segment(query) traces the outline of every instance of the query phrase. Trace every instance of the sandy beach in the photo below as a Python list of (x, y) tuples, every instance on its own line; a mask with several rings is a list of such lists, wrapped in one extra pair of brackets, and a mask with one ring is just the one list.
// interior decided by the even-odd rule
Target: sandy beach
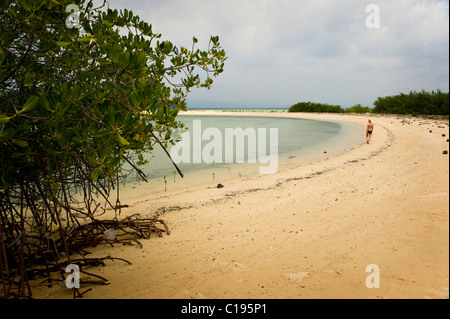
[[(357, 123), (365, 126), (369, 117), (375, 125), (371, 144), (362, 144), (351, 150), (310, 163), (280, 166), (276, 174), (244, 176), (206, 182), (196, 186), (151, 193), (136, 193), (131, 190), (122, 190), (121, 203), (129, 206), (122, 209), (121, 217), (137, 213), (145, 216), (164, 211), (160, 216), (170, 228), (171, 234), (140, 241), (144, 246), (103, 245), (88, 249), (95, 257), (111, 256), (127, 259), (132, 265), (117, 261), (106, 261), (106, 265), (85, 270), (107, 278), (110, 285), (93, 287), (83, 298), (163, 298), (220, 298), (270, 298), (292, 299), (315, 298), (449, 298), (449, 155), (442, 152), (449, 149), (449, 122), (397, 116), (310, 114), (300, 113), (196, 111), (196, 114), (283, 116)], [(53, 287), (39, 286), (34, 292), (34, 298), (71, 298), (71, 291)], [(379, 287), (367, 288), (366, 279), (373, 272), (366, 272), (366, 267), (373, 264), (379, 266)], [(217, 183), (223, 183), (223, 188), (216, 188)]]

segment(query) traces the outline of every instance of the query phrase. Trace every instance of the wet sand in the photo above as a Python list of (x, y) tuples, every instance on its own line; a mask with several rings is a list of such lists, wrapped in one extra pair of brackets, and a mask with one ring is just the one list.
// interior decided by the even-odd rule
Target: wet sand
[[(163, 212), (160, 216), (169, 226), (171, 234), (140, 241), (144, 246), (99, 246), (88, 249), (97, 257), (111, 256), (127, 259), (132, 265), (117, 261), (106, 261), (106, 266), (93, 268), (86, 271), (108, 278), (110, 285), (93, 287), (83, 298), (168, 298), (276, 298), (291, 299), (316, 298), (449, 298), (449, 155), (442, 152), (449, 149), (448, 138), (449, 132), (448, 121), (442, 121), (394, 116), (343, 115), (258, 112), (230, 112), (198, 111), (199, 114), (213, 114), (285, 116), (366, 124), (369, 117), (375, 125), (371, 145), (363, 144), (351, 150), (309, 163), (283, 165), (276, 174), (244, 176), (221, 180), (220, 176), (193, 187), (168, 188), (167, 192), (139, 192), (135, 190), (121, 190), (121, 203), (130, 206), (122, 209), (121, 217), (136, 213), (146, 216), (153, 215), (156, 211)], [(34, 298), (72, 298), (69, 290), (39, 286), (34, 293)], [(374, 274), (365, 270), (372, 263), (379, 267), (380, 288), (367, 288), (366, 277)], [(224, 183), (224, 188), (216, 188), (217, 183)]]

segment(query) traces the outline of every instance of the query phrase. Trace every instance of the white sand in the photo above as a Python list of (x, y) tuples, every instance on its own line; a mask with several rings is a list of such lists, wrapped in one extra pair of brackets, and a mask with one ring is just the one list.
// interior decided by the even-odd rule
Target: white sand
[[(172, 234), (141, 241), (144, 246), (100, 246), (90, 249), (96, 257), (110, 256), (128, 259), (133, 265), (108, 260), (105, 267), (90, 268), (90, 272), (106, 277), (111, 284), (106, 286), (85, 286), (94, 288), (84, 298), (359, 298), (449, 298), (449, 156), (441, 153), (449, 148), (447, 140), (449, 133), (448, 122), (397, 117), (372, 117), (374, 132), (371, 145), (365, 144), (345, 153), (308, 164), (283, 166), (276, 174), (247, 176), (224, 179), (224, 189), (215, 187), (220, 180), (205, 182), (195, 187), (180, 187), (146, 194), (138, 191), (122, 191), (121, 202), (131, 206), (122, 210), (122, 217), (135, 212), (145, 216), (165, 207), (169, 211), (160, 216), (168, 225)], [(203, 111), (199, 114), (214, 114), (284, 116), (337, 121), (348, 121), (365, 125), (369, 116), (342, 115)], [(70, 298), (72, 292), (54, 288), (38, 287), (33, 296), (37, 298)], [(368, 264), (377, 264), (380, 270), (380, 288), (367, 288), (366, 279), (371, 273), (365, 272)]]

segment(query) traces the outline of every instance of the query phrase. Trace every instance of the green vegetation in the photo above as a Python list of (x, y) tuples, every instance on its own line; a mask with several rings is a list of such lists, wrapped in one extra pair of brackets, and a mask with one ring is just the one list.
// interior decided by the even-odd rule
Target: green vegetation
[(342, 113), (343, 109), (338, 105), (333, 105), (325, 104), (310, 102), (301, 102), (291, 106), (288, 111), (289, 112), (309, 112), (338, 113)]
[(332, 105), (319, 103), (307, 102), (301, 102), (294, 105), (289, 108), (288, 112), (308, 112), (331, 113), (369, 113), (372, 111), (369, 107), (365, 107), (358, 104), (347, 109), (343, 109), (340, 105)]
[(362, 106), (361, 104), (357, 104), (349, 108), (344, 110), (345, 113), (361, 113), (359, 114), (367, 113), (371, 113), (372, 111), (372, 109), (367, 106)]
[(419, 115), (449, 115), (449, 93), (444, 93), (439, 90), (430, 93), (423, 90), (421, 92), (411, 91), (408, 95), (401, 93), (398, 95), (383, 97), (378, 97), (374, 104), (374, 109), (357, 104), (347, 109), (344, 109), (337, 105), (332, 105), (308, 102), (302, 102), (292, 105), (287, 112), (316, 112), (339, 113), (369, 113), (392, 114), (407, 114), (416, 116)]
[(379, 97), (374, 103), (373, 113), (379, 113), (421, 115), (449, 115), (449, 93), (444, 93), (439, 90), (430, 93), (423, 90), (420, 92), (412, 91), (407, 95), (402, 93), (398, 95), (383, 97)]
[[(0, 258), (0, 270), (5, 291), (11, 291), (12, 275), (20, 273), (18, 297), (32, 294), (24, 288), (27, 276), (23, 268), (29, 266), (24, 254), (24, 241), (27, 233), (33, 233), (42, 243), (33, 260), (50, 260), (63, 251), (69, 256), (68, 245), (71, 230), (80, 223), (78, 217), (92, 221), (108, 208), (120, 209), (118, 185), (132, 171), (137, 172), (138, 178), (146, 178), (138, 166), (146, 163), (143, 154), (153, 150), (156, 145), (166, 147), (178, 138), (171, 133), (184, 125), (175, 119), (179, 111), (186, 108), (186, 95), (192, 88), (201, 87), (209, 89), (213, 81), (211, 77), (222, 73), (226, 56), (217, 36), (211, 36), (207, 50), (196, 49), (198, 40), (194, 37), (191, 49), (178, 47), (152, 30), (152, 25), (142, 20), (130, 10), (110, 10), (105, 1), (100, 8), (94, 8), (91, 0), (3, 0), (0, 4), (0, 236), (0, 252), (5, 246), (9, 256), (7, 260)], [(59, 236), (58, 243), (50, 246), (47, 236), (56, 232)], [(117, 191), (117, 203), (110, 203), (108, 199), (112, 190)], [(198, 70), (207, 76), (203, 80), (199, 77)], [(125, 164), (132, 169), (124, 170)]]

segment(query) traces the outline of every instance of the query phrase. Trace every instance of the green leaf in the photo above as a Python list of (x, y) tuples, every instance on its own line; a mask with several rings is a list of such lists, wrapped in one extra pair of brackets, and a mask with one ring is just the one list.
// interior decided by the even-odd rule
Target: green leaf
[(6, 115), (0, 114), (0, 125), (3, 125), (9, 122), (9, 120), (13, 117), (7, 117)]
[(103, 138), (107, 137), (112, 133), (109, 130), (103, 129), (97, 132), (95, 136), (99, 138)]
[(82, 38), (79, 38), (76, 40), (83, 43), (87, 43), (92, 41), (94, 39), (90, 36), (86, 36)]
[(217, 46), (218, 40), (219, 42), (219, 37), (217, 36), (211, 36), (211, 40), (215, 46), (216, 44)]
[(106, 20), (103, 21), (103, 22), (106, 26), (110, 28), (110, 27), (114, 26), (114, 23)]
[(128, 141), (119, 134), (118, 135), (119, 144), (123, 146), (126, 146), (130, 144)]
[(46, 94), (41, 94), (38, 99), (39, 103), (40, 106), (44, 108), (44, 109), (53, 113), (54, 111), (51, 106), (50, 101), (51, 103), (51, 99), (50, 96)]
[(58, 134), (55, 138), (58, 144), (61, 148), (64, 148), (66, 144), (66, 140), (64, 138), (62, 134)]
[(23, 0), (22, 0), (18, 2), (21, 7), (27, 11), (31, 11), (31, 8), (28, 2), (29, 1)]
[(88, 162), (95, 165), (100, 165), (100, 161), (99, 163), (96, 158), (92, 156), (88, 156), (86, 157)]
[(140, 107), (140, 103), (138, 99), (138, 95), (136, 93), (132, 93), (131, 95), (130, 93), (129, 100), (130, 102), (133, 107), (138, 108)]
[(0, 131), (0, 141), (2, 140), (6, 140), (13, 136), (15, 136), (15, 130), (12, 128), (7, 129), (2, 131)]
[(112, 157), (112, 158), (108, 160), (108, 165), (113, 166), (117, 166), (115, 165), (119, 164), (120, 160), (120, 157), (116, 156)]
[(37, 104), (38, 100), (38, 97), (34, 96), (31, 96), (24, 105), (22, 109), (19, 113), (19, 114), (25, 112), (32, 111), (30, 110), (34, 109)]
[(19, 139), (12, 139), (12, 142), (18, 146), (20, 147), (24, 147), (23, 148), (28, 146), (28, 143), (26, 141)]
[(12, 153), (11, 156), (12, 158), (16, 159), (22, 157), (24, 157), (28, 154), (24, 153)]
[(93, 172), (92, 170), (91, 177), (93, 181), (97, 181), (99, 177), (101, 172), (100, 169), (100, 168), (95, 169)]
[(61, 47), (66, 47), (71, 43), (69, 42), (57, 41), (56, 44)]

